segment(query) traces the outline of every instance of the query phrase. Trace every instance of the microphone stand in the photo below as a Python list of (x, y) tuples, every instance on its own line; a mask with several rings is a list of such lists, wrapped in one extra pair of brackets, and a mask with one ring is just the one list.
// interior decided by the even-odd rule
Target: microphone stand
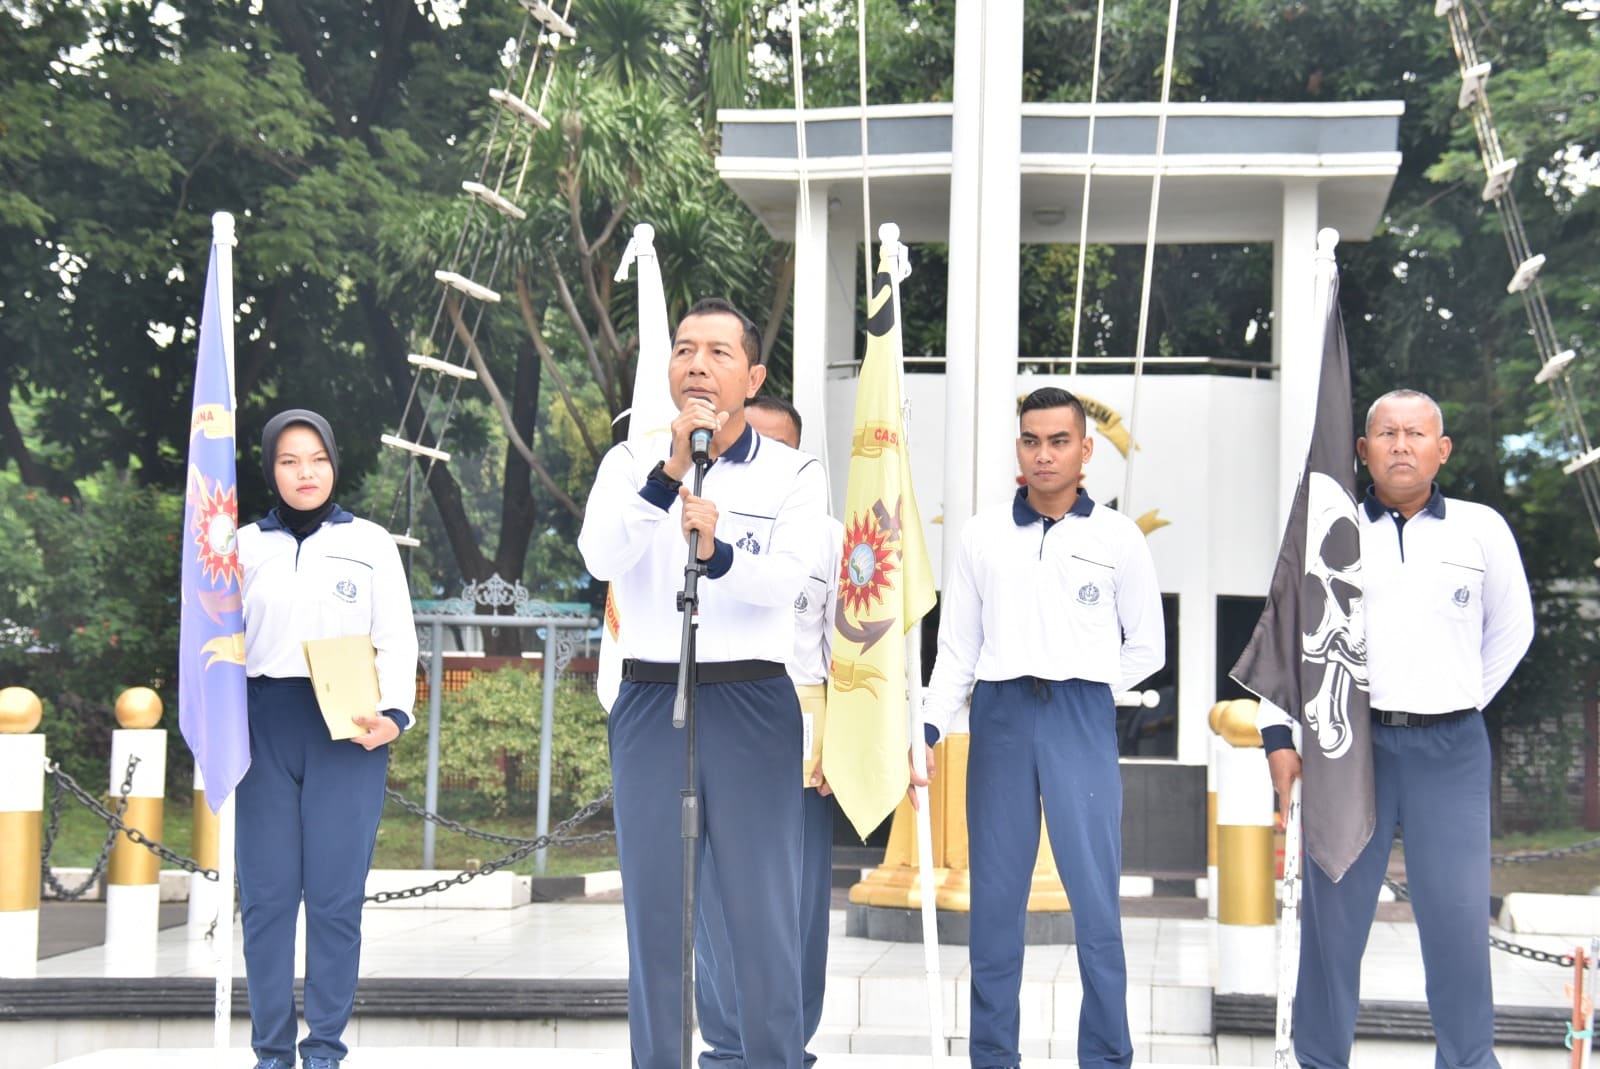
[[(697, 678), (695, 642), (698, 606), (697, 580), (707, 571), (706, 563), (697, 558), (700, 531), (689, 531), (687, 563), (684, 570), (684, 586), (676, 601), (682, 617), (682, 632), (678, 682), (672, 717), (672, 727), (686, 731), (685, 786), (680, 792), (683, 853), (681, 976), (682, 982), (681, 1032), (681, 1069), (694, 1069), (693, 1039), (695, 1002), (694, 991), (696, 860), (700, 823), (697, 792), (695, 699)], [(693, 495), (701, 496), (704, 477), (710, 462), (707, 452), (696, 449), (693, 455), (694, 470)]]

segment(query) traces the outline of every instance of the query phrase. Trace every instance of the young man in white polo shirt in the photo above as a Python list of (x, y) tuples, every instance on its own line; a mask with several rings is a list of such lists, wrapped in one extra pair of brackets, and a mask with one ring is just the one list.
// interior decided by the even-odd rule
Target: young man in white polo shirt
[[(679, 792), (683, 785), (686, 733), (671, 726), (683, 619), (675, 601), (683, 586), (689, 531), (699, 531), (698, 555), (707, 570), (698, 587), (697, 773), (701, 821), (698, 851), (714, 856), (731, 957), (728, 973), (739, 994), (738, 1038), (749, 1069), (800, 1069), (802, 1053), (799, 916), (802, 798), (794, 783), (801, 760), (802, 720), (795, 690), (784, 669), (794, 643), (793, 601), (805, 582), (827, 509), (825, 481), (819, 461), (754, 433), (742, 409), (764, 381), (759, 332), (750, 320), (726, 301), (704, 300), (692, 307), (678, 324), (667, 374), (680, 411), (669, 433), (612, 448), (602, 462), (587, 504), (578, 546), (592, 575), (610, 581), (623, 617), (623, 681), (607, 722), (629, 954), (629, 1025), (634, 1069), (679, 1069), (682, 1020), (681, 929), (683, 854)], [(692, 434), (701, 429), (712, 432), (702, 496), (691, 494)]]
[[(1374, 481), (1358, 514), (1373, 738), (1376, 820), (1372, 840), (1337, 884), (1312, 863), (1304, 865), (1301, 954), (1294, 1024), (1295, 1055), (1305, 1069), (1345, 1069), (1354, 1042), (1361, 962), (1397, 826), (1403, 828), (1408, 882), (1422, 948), (1428, 1001), (1436, 1036), (1438, 1069), (1493, 1069), (1494, 1014), (1488, 947), (1490, 750), (1481, 710), (1503, 686), (1531, 643), (1534, 622), (1530, 594), (1516, 542), (1502, 516), (1486, 506), (1443, 496), (1433, 480), (1452, 452), (1437, 402), (1416, 390), (1395, 390), (1374, 401), (1356, 450)], [(1302, 768), (1289, 725), (1266, 713), (1260, 723), (1273, 780), (1282, 800)]]
[(930, 746), (971, 701), (967, 810), (971, 873), (971, 1064), (976, 1069), (1019, 1066), (1019, 1000), (1027, 899), (1039, 844), (1041, 799), (1051, 844), (1072, 907), (1083, 996), (1079, 1022), (1078, 1065), (1084, 1069), (1130, 1066), (1133, 1054), (1126, 1009), (1126, 971), (1120, 924), (1121, 787), (1113, 693), (1136, 685), (1163, 665), (1165, 630), (1155, 568), (1141, 530), (1123, 515), (1095, 504), (1078, 484), (1093, 450), (1083, 406), (1071, 393), (1044, 387), (1022, 400), (1017, 455), (1026, 484), (1007, 507), (978, 513), (962, 529), (960, 552), (942, 598), (938, 654), (923, 708)]

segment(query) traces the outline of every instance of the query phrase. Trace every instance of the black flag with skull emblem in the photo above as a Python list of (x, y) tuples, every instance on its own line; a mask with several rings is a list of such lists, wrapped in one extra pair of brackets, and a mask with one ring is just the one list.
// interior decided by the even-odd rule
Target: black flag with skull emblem
[(1355, 474), (1349, 358), (1338, 303), (1337, 274), (1331, 280), (1318, 394), (1310, 446), (1271, 581), (1267, 602), (1245, 649), (1230, 673), (1240, 684), (1301, 722), (1303, 773), (1303, 833), (1306, 852), (1332, 880), (1339, 881), (1371, 838), (1375, 822), (1374, 783)]

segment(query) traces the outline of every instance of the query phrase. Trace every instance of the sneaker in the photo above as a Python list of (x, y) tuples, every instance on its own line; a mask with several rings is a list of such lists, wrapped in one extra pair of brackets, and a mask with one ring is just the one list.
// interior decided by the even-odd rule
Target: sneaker
[(327, 1057), (316, 1056), (305, 1058), (303, 1062), (303, 1069), (339, 1069), (341, 1059)]
[(277, 1056), (260, 1056), (254, 1069), (293, 1069), (293, 1062)]

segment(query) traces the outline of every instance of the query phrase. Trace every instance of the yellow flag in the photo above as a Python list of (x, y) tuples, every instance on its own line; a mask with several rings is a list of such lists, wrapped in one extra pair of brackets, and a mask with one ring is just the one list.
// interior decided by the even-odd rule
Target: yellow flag
[(868, 306), (868, 337), (858, 385), (846, 503), (845, 532), (834, 625), (831, 676), (823, 743), (823, 767), (841, 808), (863, 839), (892, 812), (908, 786), (908, 723), (905, 634), (935, 603), (933, 575), (913, 494), (900, 394), (901, 330), (886, 256), (873, 280)]

